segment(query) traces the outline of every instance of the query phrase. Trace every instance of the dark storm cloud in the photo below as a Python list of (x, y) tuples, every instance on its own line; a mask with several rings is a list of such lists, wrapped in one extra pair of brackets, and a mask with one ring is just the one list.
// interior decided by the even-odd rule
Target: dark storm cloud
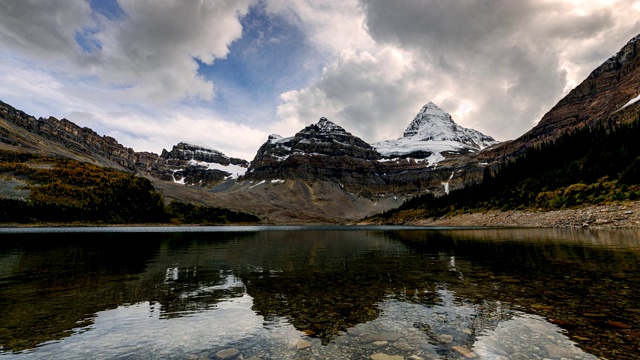
[[(344, 124), (361, 129), (363, 136), (375, 139), (386, 137), (379, 129), (388, 129), (388, 121), (409, 122), (408, 113), (417, 111), (422, 103), (437, 99), (448, 112), (458, 112), (458, 121), (502, 139), (514, 138), (531, 128), (563, 95), (570, 80), (568, 70), (573, 64), (572, 74), (586, 75), (580, 66), (595, 66), (606, 59), (602, 54), (612, 50), (597, 51), (597, 44), (588, 43), (615, 29), (614, 9), (592, 8), (585, 4), (556, 1), (469, 0), (465, 1), (410, 0), (402, 1), (364, 0), (359, 3), (364, 14), (364, 27), (378, 46), (365, 52), (374, 58), (370, 61), (354, 61), (341, 57), (337, 63), (327, 68), (323, 77), (308, 94), (320, 95), (333, 106)], [(401, 65), (381, 59), (379, 50), (386, 46), (410, 54), (413, 59)], [(393, 71), (397, 66), (402, 66), (403, 77), (389, 77), (377, 72)], [(460, 113), (462, 103), (471, 104), (470, 110)], [(302, 100), (304, 93), (299, 93), (297, 100)]]
[(455, 98), (472, 100), (475, 105), (468, 118), (468, 123), (489, 130), (496, 136), (503, 139), (513, 137), (525, 131), (564, 94), (567, 79), (560, 55), (559, 43), (568, 39), (581, 39), (594, 37), (613, 24), (611, 13), (594, 13), (580, 16), (575, 14), (571, 5), (538, 1), (484, 0), (455, 1), (415, 0), (393, 2), (381, 0), (363, 0), (361, 4), (365, 14), (367, 31), (376, 41), (409, 49), (433, 67), (430, 73), (452, 80), (453, 88), (431, 90), (435, 93), (446, 90)]

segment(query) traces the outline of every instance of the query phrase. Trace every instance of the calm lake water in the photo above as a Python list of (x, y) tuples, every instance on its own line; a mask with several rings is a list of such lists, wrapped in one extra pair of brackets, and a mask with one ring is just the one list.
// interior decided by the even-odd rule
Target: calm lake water
[(640, 231), (471, 229), (353, 228), (310, 228), (200, 227), (196, 228), (0, 229), (0, 360), (9, 359), (398, 359), (640, 359)]

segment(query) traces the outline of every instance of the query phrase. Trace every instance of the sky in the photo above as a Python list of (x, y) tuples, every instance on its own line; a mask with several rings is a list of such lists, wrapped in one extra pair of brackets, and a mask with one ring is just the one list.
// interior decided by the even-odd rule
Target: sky
[(499, 140), (515, 139), (533, 127), (551, 107), (633, 37), (640, 34), (640, 0), (151, 0), (2, 0), (0, 10), (0, 100), (37, 117), (66, 118), (139, 151), (160, 152), (183, 140), (213, 148), (232, 156), (251, 160), (270, 133), (288, 137), (324, 116), (368, 142), (399, 138), (422, 106), (431, 100), (450, 114), (459, 125), (476, 129)]

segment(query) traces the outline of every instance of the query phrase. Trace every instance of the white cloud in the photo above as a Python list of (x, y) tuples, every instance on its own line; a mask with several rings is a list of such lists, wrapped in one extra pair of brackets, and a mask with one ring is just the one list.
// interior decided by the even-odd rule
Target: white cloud
[(267, 2), (267, 11), (287, 16), (290, 21), (303, 28), (312, 43), (329, 54), (336, 54), (343, 50), (362, 50), (373, 46), (374, 42), (364, 30), (364, 18), (356, 0), (325, 0), (321, 1), (311, 0), (272, 0)]
[[(126, 14), (120, 18), (111, 20), (92, 12), (86, 1), (63, 1), (9, 0), (0, 3), (0, 43), (20, 56), (27, 58), (44, 68), (78, 78), (93, 76), (101, 82), (97, 85), (122, 94), (131, 101), (142, 101), (158, 104), (186, 98), (198, 98), (208, 100), (214, 97), (214, 84), (198, 74), (198, 65), (195, 58), (209, 65), (228, 54), (230, 44), (242, 35), (242, 27), (238, 19), (248, 12), (251, 0), (223, 0), (217, 1), (183, 0), (120, 0), (119, 4)], [(95, 45), (88, 51), (75, 42), (78, 36), (84, 37), (86, 41)]]
[(132, 85), (132, 89), (124, 90), (134, 97), (161, 103), (190, 96), (210, 100), (214, 94), (214, 84), (197, 74), (198, 66), (194, 58), (210, 65), (217, 59), (224, 58), (228, 53), (231, 42), (241, 36), (243, 30), (238, 18), (247, 13), (251, 1), (194, 1), (168, 0), (164, 1), (146, 0), (120, 0), (120, 4), (127, 16), (103, 27), (96, 37), (103, 44), (102, 49), (94, 55), (98, 64), (95, 72), (106, 82), (127, 86)]
[(324, 116), (344, 127), (349, 131), (370, 141), (400, 137), (402, 132), (398, 129), (397, 118), (407, 119), (406, 126), (417, 110), (414, 105), (421, 103), (429, 86), (423, 82), (416, 82), (415, 65), (410, 55), (396, 49), (386, 47), (374, 53), (363, 51), (342, 51), (336, 61), (324, 69), (322, 78), (307, 88), (288, 92), (281, 96), (283, 102), (278, 109), (278, 115), (292, 122), (297, 119), (306, 124), (317, 121), (319, 117)]
[(268, 133), (260, 129), (227, 121), (211, 110), (197, 109), (190, 109), (183, 107), (171, 111), (154, 114), (145, 114), (127, 111), (111, 113), (69, 114), (69, 118), (78, 119), (85, 117), (93, 117), (92, 122), (97, 124), (101, 127), (111, 129), (106, 133), (125, 145), (136, 144), (136, 151), (144, 150), (159, 153), (165, 148), (170, 151), (171, 146), (181, 141), (185, 141), (210, 147), (223, 152), (229, 156), (242, 158), (251, 161), (255, 155), (258, 148), (266, 141)]

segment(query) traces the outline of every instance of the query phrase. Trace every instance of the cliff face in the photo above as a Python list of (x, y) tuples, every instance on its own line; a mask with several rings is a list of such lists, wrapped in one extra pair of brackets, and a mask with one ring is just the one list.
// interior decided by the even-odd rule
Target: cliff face
[(632, 39), (616, 54), (607, 60), (597, 68), (580, 84), (561, 100), (546, 114), (536, 126), (519, 138), (515, 140), (496, 147), (486, 152), (479, 154), (482, 159), (494, 159), (516, 156), (528, 147), (557, 138), (562, 133), (581, 126), (592, 126), (599, 122), (620, 122), (631, 121), (637, 118), (638, 106), (640, 105), (637, 101), (640, 94), (640, 34)]
[(176, 145), (175, 144), (170, 152), (164, 149), (160, 157), (167, 160), (171, 159), (180, 160), (193, 160), (224, 165), (239, 165), (247, 167), (249, 164), (246, 160), (237, 158), (231, 158), (219, 151), (205, 147), (184, 142), (181, 142)]
[(131, 171), (135, 171), (135, 165), (137, 161), (137, 157), (133, 149), (124, 147), (113, 138), (108, 136), (101, 136), (89, 128), (80, 127), (66, 119), (59, 120), (53, 117), (37, 119), (0, 101), (0, 142), (8, 145), (33, 151), (48, 152), (57, 152), (52, 146), (71, 154), (64, 154), (77, 159), (96, 163), (104, 166), (117, 167)]
[(202, 146), (190, 144), (185, 142), (181, 142), (174, 146), (170, 152), (164, 149), (161, 155), (156, 155), (156, 159), (153, 164), (149, 164), (147, 168), (151, 170), (151, 174), (158, 179), (185, 185), (195, 185), (209, 187), (217, 185), (223, 182), (236, 179), (241, 175), (245, 173), (249, 164), (246, 160), (235, 158), (231, 158), (219, 151)]
[(347, 132), (343, 128), (322, 117), (319, 122), (306, 127), (292, 137), (284, 138), (278, 135), (271, 135), (268, 140), (260, 147), (245, 176), (245, 180), (280, 179), (330, 180), (345, 185), (374, 185), (381, 181), (374, 175), (375, 165), (372, 161), (381, 158), (380, 154), (368, 144), (361, 139)]

